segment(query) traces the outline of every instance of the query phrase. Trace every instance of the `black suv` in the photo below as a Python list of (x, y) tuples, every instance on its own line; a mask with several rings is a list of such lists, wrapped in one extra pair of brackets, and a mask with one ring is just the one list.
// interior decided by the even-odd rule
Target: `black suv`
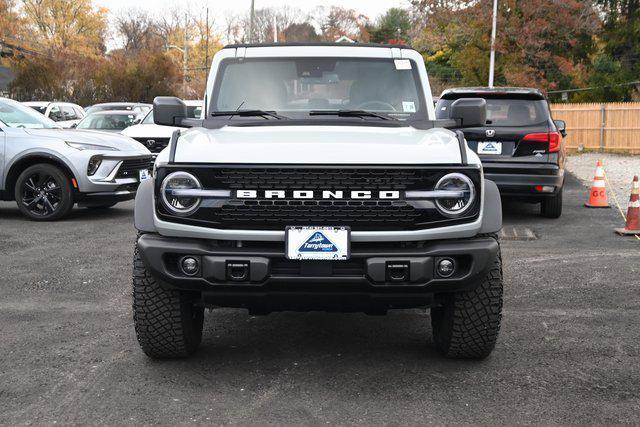
[(472, 87), (448, 89), (442, 93), (436, 105), (436, 115), (438, 119), (448, 119), (451, 105), (455, 100), (462, 98), (484, 98), (487, 104), (487, 117), (486, 126), (462, 128), (469, 147), (478, 154), (483, 164), (485, 176), (497, 184), (502, 196), (522, 198), (534, 202), (541, 202), (541, 215), (550, 218), (558, 218), (562, 212), (562, 191), (564, 180), (564, 170), (565, 154), (563, 138), (566, 134), (564, 121), (552, 120), (548, 103), (543, 93), (536, 89), (499, 87), (500, 88)]

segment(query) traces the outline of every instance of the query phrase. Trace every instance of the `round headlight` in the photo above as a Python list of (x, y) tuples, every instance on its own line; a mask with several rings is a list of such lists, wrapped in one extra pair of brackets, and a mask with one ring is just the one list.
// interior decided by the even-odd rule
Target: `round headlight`
[(473, 182), (466, 175), (459, 173), (452, 173), (446, 175), (439, 180), (435, 186), (435, 190), (452, 191), (459, 193), (459, 196), (452, 198), (440, 198), (435, 201), (436, 206), (443, 215), (450, 217), (456, 217), (461, 215), (465, 212), (472, 206), (475, 199), (475, 188)]
[(172, 213), (179, 215), (188, 215), (197, 209), (201, 201), (200, 198), (189, 195), (185, 195), (186, 190), (198, 190), (203, 188), (196, 177), (189, 173), (180, 171), (171, 173), (163, 180), (160, 191), (163, 203)]

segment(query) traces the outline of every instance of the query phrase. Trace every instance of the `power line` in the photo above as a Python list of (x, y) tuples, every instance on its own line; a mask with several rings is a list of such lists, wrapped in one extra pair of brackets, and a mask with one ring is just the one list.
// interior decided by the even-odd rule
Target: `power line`
[(613, 87), (625, 86), (640, 85), (640, 81), (633, 81), (629, 82), (607, 85), (590, 87), (584, 88), (580, 88), (560, 90), (547, 91), (548, 94), (565, 93), (581, 92)]

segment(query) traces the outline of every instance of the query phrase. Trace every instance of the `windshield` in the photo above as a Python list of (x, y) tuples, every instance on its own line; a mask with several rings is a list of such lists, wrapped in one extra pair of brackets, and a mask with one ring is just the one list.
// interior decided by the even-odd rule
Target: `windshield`
[(44, 114), (46, 111), (47, 107), (45, 106), (38, 106), (30, 105), (29, 107), (33, 109), (41, 114)]
[(212, 100), (212, 112), (219, 111), (254, 110), (275, 111), (287, 117), (308, 117), (309, 111), (328, 110), (360, 110), (381, 112), (399, 119), (406, 119), (418, 113), (427, 114), (416, 65), (412, 61), (370, 58), (271, 58), (263, 59), (224, 60), (217, 77)]
[(16, 102), (7, 100), (0, 100), (0, 121), (9, 127), (18, 128), (50, 129), (59, 127), (51, 120), (29, 107), (24, 106)]
[(122, 130), (133, 125), (136, 118), (136, 114), (93, 114), (84, 118), (77, 126), (78, 129), (89, 129), (112, 130)]
[[(537, 124), (547, 121), (550, 115), (547, 102), (543, 100), (505, 99), (485, 98), (487, 105), (487, 123), (495, 127), (502, 127), (525, 126)], [(445, 119), (449, 118), (449, 109), (451, 105), (455, 100), (445, 99), (440, 99), (437, 104), (436, 109), (436, 117), (439, 119)]]

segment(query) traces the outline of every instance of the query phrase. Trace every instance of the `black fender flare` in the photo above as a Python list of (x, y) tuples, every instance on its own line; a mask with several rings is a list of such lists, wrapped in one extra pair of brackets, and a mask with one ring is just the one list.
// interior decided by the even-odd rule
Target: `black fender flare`
[(155, 204), (154, 203), (154, 179), (148, 179), (141, 182), (136, 193), (134, 211), (134, 223), (135, 227), (139, 232), (152, 233), (156, 232), (154, 221)]
[(494, 233), (499, 232), (502, 228), (502, 207), (500, 194), (497, 185), (492, 181), (484, 178), (484, 205), (482, 217), (482, 224), (479, 233), (482, 234)]

